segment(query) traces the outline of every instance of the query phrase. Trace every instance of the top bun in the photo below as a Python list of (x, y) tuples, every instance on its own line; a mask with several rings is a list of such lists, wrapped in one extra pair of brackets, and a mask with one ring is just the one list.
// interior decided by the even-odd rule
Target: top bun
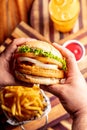
[(29, 41), (24, 43), (23, 45), (26, 45), (30, 47), (35, 48), (41, 49), (47, 52), (50, 52), (54, 55), (60, 57), (58, 58), (62, 58), (62, 54), (50, 44), (49, 43), (38, 40), (33, 41), (35, 40), (31, 41)]

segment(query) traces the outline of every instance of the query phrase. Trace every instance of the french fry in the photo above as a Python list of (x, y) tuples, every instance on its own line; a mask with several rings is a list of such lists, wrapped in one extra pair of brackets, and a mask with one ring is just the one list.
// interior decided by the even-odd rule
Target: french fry
[(17, 104), (18, 114), (21, 115), (21, 108), (20, 101), (20, 97), (18, 97), (17, 100)]
[(40, 107), (31, 106), (25, 107), (25, 108), (29, 110), (40, 111), (41, 110)]
[(14, 117), (16, 113), (16, 104), (14, 102), (11, 108), (12, 114)]
[(15, 96), (12, 94), (14, 93), (6, 93), (5, 96), (7, 98)]
[(4, 105), (4, 100), (3, 93), (0, 93), (0, 98), (3, 105)]
[(6, 86), (0, 93), (0, 95), (1, 105), (2, 103), (1, 107), (10, 117), (14, 117), (19, 121), (27, 120), (37, 117), (37, 118), (40, 117), (45, 109), (46, 105), (47, 105), (45, 100), (44, 99), (43, 95), (41, 93), (40, 89), (38, 85), (35, 85), (31, 88), (20, 86)]
[(14, 117), (16, 113), (16, 105), (15, 101), (16, 103), (16, 99), (15, 97), (11, 108), (12, 114)]
[(1, 105), (1, 108), (6, 111), (11, 113), (11, 109), (5, 106), (6, 105)]

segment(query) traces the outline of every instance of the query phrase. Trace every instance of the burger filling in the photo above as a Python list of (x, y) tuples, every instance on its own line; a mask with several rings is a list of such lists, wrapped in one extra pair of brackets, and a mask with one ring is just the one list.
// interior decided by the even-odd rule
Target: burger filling
[[(24, 45), (19, 47), (18, 48), (18, 55), (16, 54), (19, 58), (20, 56), (19, 60), (22, 61), (22, 60), (27, 61), (34, 63), (38, 65), (45, 66), (49, 66), (50, 69), (50, 66), (54, 68), (57, 68), (59, 66), (61, 69), (66, 70), (66, 63), (65, 59), (61, 58), (59, 58), (59, 57), (54, 55), (50, 52), (47, 52), (41, 49), (37, 48), (29, 48), (29, 46)], [(56, 65), (49, 65), (49, 63), (50, 61), (50, 64), (54, 64)], [(23, 58), (21, 57), (27, 57), (25, 58), (27, 59)], [(48, 63), (47, 65), (45, 64), (44, 63)], [(30, 57), (30, 58), (26, 58), (28, 57)], [(45, 62), (43, 63), (41, 62)], [(24, 55), (25, 53), (25, 56)]]

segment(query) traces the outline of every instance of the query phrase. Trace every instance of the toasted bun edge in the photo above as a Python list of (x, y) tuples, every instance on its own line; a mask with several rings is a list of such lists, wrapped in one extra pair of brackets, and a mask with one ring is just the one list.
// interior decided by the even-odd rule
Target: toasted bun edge
[[(62, 54), (59, 52), (61, 51), (59, 51), (55, 48), (49, 43), (43, 41), (37, 40), (33, 41), (35, 40), (31, 41), (29, 41), (25, 42), (24, 45), (27, 45), (28, 46), (34, 48), (38, 48), (43, 50), (47, 52), (50, 52), (54, 55), (60, 57), (58, 58), (62, 58)], [(22, 46), (23, 45), (22, 43), (22, 45), (19, 46)]]

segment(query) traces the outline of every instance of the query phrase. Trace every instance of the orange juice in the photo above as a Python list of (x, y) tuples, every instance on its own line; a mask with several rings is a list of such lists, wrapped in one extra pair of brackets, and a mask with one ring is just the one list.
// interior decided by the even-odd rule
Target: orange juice
[(51, 0), (49, 4), (49, 10), (50, 16), (54, 24), (56, 30), (57, 29), (59, 31), (63, 32), (67, 32), (71, 30), (73, 29), (71, 28), (73, 28), (76, 21), (78, 17), (80, 9), (80, 5), (79, 0)]

